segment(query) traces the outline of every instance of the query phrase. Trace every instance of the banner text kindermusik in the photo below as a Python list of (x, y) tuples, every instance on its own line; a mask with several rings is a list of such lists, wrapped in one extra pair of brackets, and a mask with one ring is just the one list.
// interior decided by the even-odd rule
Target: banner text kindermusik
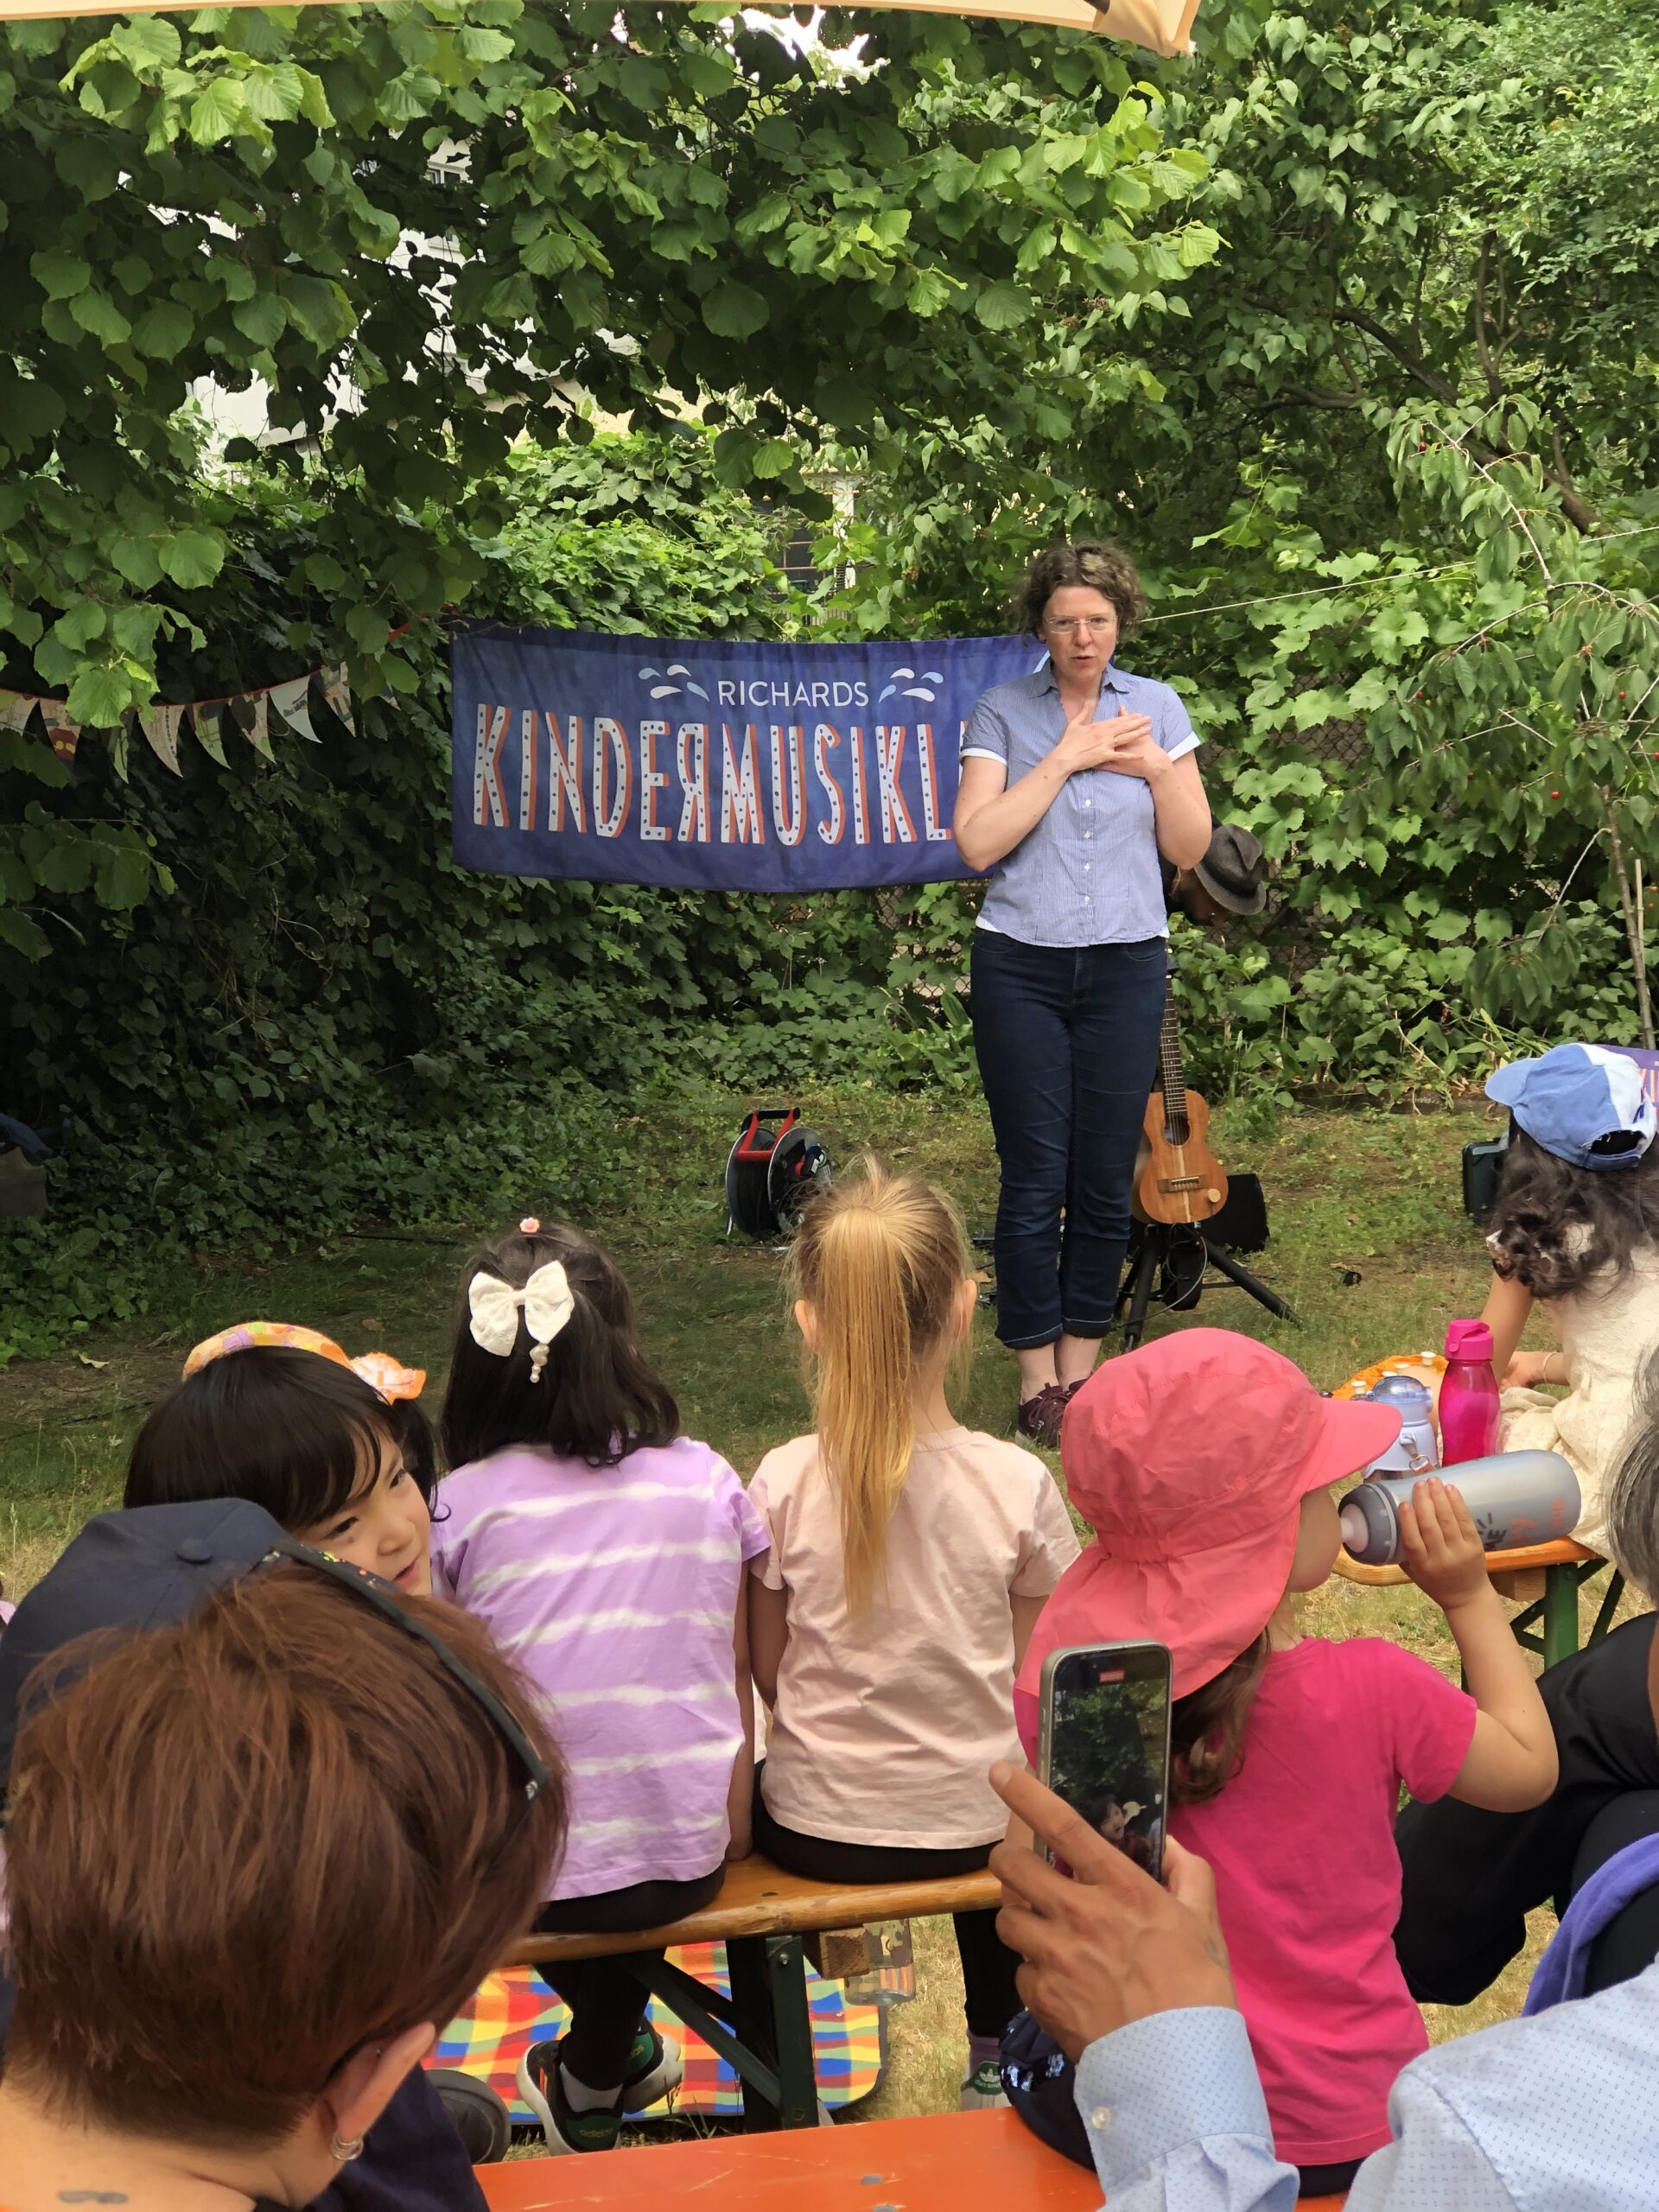
[(1039, 665), (1041, 650), (1031, 640), (1009, 638), (846, 645), (664, 640), (491, 626), (461, 632), (453, 640), (453, 830), (454, 859), (471, 870), (521, 875), (770, 892), (911, 883), (964, 875), (950, 830), (961, 733), (980, 693)]

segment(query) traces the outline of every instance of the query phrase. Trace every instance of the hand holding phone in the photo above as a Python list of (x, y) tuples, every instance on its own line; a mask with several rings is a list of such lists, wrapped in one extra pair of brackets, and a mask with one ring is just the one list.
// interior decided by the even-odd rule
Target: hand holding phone
[(1156, 1879), (1161, 1878), (1170, 1761), (1170, 1654), (1166, 1647), (1147, 1641), (1090, 1647), (1062, 1647), (1047, 1655), (1040, 1677), (1039, 1779), (1082, 1817), (1096, 1834)]
[[(1007, 1842), (992, 1852), (990, 1865), (1004, 1890), (997, 1933), (1025, 1961), (1020, 1991), (1034, 2018), (1075, 2063), (1091, 2043), (1134, 2020), (1185, 2006), (1237, 2007), (1217, 1911), (1213, 1878), (1205, 1861), (1170, 1842), (1166, 1889), (1150, 1881), (1022, 1769), (998, 1764), (990, 1779), (1016, 1819), (1047, 1844), (1048, 1866), (1033, 1852)], [(1054, 1869), (1070, 1856), (1077, 1878), (1064, 1879)]]

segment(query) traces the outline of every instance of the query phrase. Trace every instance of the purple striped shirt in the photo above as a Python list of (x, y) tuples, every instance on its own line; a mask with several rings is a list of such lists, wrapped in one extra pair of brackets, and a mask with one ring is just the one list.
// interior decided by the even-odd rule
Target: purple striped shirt
[(566, 1850), (546, 1892), (550, 1900), (597, 1895), (649, 1880), (694, 1880), (720, 1866), (729, 1840), (726, 1799), (743, 1730), (734, 1684), (734, 1624), (747, 1560), (768, 1550), (767, 1531), (734, 1470), (706, 1445), (682, 1438), (665, 1446), (639, 1449), (615, 1467), (597, 1469), (537, 1447), (511, 1447), (459, 1468), (443, 1480), (432, 1531), (435, 1588), (482, 1619), (536, 1689), (569, 1767), (570, 1819)]

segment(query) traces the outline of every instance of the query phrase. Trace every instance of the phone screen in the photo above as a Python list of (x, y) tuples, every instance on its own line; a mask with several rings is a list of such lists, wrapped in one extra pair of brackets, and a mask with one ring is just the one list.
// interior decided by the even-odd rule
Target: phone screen
[(1147, 1643), (1058, 1650), (1048, 1656), (1042, 1675), (1039, 1777), (1080, 1815), (1090, 1826), (1154, 1877), (1160, 1879), (1167, 1805), (1170, 1713), (1170, 1656), (1165, 1646)]

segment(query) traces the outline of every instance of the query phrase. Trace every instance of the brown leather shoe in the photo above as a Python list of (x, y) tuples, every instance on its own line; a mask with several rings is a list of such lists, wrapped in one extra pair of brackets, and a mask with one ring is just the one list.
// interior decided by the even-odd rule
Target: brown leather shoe
[(1058, 1448), (1065, 1409), (1071, 1394), (1071, 1388), (1057, 1382), (1042, 1387), (1034, 1396), (1020, 1402), (1016, 1422), (1016, 1433), (1028, 1438), (1051, 1449)]

